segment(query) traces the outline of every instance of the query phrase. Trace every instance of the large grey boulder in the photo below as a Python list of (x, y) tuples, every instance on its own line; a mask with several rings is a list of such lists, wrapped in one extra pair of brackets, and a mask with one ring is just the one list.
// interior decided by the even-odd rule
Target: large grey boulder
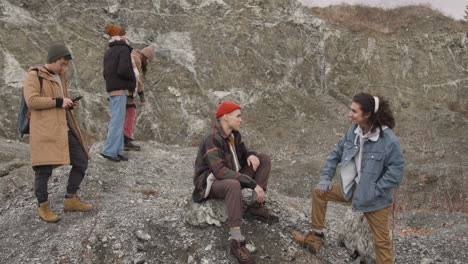
[(211, 199), (206, 201), (202, 203), (195, 203), (190, 199), (186, 199), (183, 214), (183, 218), (185, 222), (193, 226), (204, 227), (211, 225), (221, 226), (221, 224), (227, 221), (227, 215), (224, 202), (223, 200), (217, 200)]
[(367, 221), (362, 213), (356, 213), (349, 209), (348, 209), (343, 220), (343, 224), (339, 225), (337, 230), (339, 243), (344, 245), (345, 247), (349, 249), (351, 253), (358, 252), (361, 260), (364, 260), (367, 264), (375, 262), (375, 253), (374, 249), (373, 236)]

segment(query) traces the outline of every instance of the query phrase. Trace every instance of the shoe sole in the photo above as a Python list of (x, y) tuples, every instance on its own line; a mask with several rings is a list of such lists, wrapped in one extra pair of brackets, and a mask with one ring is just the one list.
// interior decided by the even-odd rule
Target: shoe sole
[(244, 218), (250, 220), (256, 220), (269, 224), (279, 223), (279, 219), (275, 220), (269, 220), (259, 216), (253, 215), (251, 213), (247, 212), (244, 214)]
[(58, 220), (51, 221), (47, 221), (42, 218), (39, 216), (39, 218), (43, 221), (47, 223), (55, 223), (59, 222), (61, 218), (56, 219)]
[(135, 151), (139, 151), (142, 149), (140, 148), (134, 148), (128, 147), (124, 147), (124, 150), (127, 151), (133, 151), (131, 150)]
[(116, 162), (120, 162), (121, 161), (120, 157), (119, 159), (114, 159), (110, 157), (105, 156), (101, 154), (101, 157), (110, 161)]
[(120, 160), (121, 161), (125, 162), (129, 160), (127, 156), (127, 158), (123, 158), (119, 156)]
[(295, 239), (293, 240), (297, 242), (302, 246), (300, 247), (307, 249), (311, 254), (316, 255), (318, 251), (318, 249), (316, 249), (312, 246), (306, 243), (299, 241)]
[(311, 254), (315, 255), (317, 254), (317, 250), (313, 247), (307, 244), (303, 243), (300, 244), (307, 249)]
[(93, 208), (92, 208), (88, 210), (80, 210), (68, 209), (64, 209), (64, 212), (88, 212), (93, 210)]

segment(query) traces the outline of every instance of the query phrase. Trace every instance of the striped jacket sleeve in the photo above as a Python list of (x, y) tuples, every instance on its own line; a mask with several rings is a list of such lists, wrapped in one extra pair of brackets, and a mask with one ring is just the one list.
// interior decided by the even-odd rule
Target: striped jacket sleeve
[(230, 158), (232, 154), (230, 153), (225, 153), (222, 146), (223, 142), (218, 142), (213, 136), (209, 136), (206, 141), (206, 151), (203, 156), (203, 158), (213, 174), (218, 180), (229, 179), (235, 179), (239, 181), (243, 187), (254, 189), (257, 185), (255, 181), (249, 176), (235, 171), (228, 167), (226, 158)]

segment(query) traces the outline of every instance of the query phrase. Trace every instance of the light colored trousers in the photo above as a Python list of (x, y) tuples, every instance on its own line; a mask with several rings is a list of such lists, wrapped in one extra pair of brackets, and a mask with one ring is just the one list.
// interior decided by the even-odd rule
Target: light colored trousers
[[(392, 206), (375, 211), (363, 213), (370, 227), (373, 234), (377, 264), (382, 264), (393, 263), (393, 245), (389, 235), (388, 220)], [(353, 199), (347, 200), (345, 199), (342, 193), (340, 184), (333, 184), (333, 188), (322, 195), (317, 189), (314, 189), (312, 197), (312, 228), (316, 230), (322, 230), (324, 227), (327, 205), (328, 201), (349, 202)]]
[(117, 155), (122, 155), (124, 152), (124, 141), (123, 132), (125, 116), (126, 105), (126, 101), (127, 97), (125, 91), (123, 91), (122, 95), (116, 95), (110, 96), (110, 100), (109, 100), (111, 116), (110, 118), (107, 137), (102, 150), (102, 154), (113, 157), (117, 157)]

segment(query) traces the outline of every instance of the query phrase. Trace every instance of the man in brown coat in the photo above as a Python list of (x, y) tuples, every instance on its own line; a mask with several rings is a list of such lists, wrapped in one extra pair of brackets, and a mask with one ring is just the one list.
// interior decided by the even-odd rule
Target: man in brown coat
[(77, 195), (80, 184), (84, 177), (88, 164), (88, 153), (83, 141), (81, 132), (72, 114), (71, 110), (78, 107), (78, 102), (73, 102), (69, 97), (66, 76), (66, 70), (71, 59), (71, 54), (64, 44), (52, 44), (48, 50), (47, 63), (43, 66), (34, 66), (30, 68), (23, 82), (25, 100), (31, 113), (30, 122), (30, 150), (32, 165), (35, 172), (35, 194), (39, 203), (38, 214), (45, 222), (57, 222), (60, 218), (49, 208), (47, 186), (48, 180), (52, 173), (52, 169), (65, 164), (72, 164), (68, 182), (67, 191), (64, 202), (64, 211), (92, 211), (93, 205), (81, 202)]

